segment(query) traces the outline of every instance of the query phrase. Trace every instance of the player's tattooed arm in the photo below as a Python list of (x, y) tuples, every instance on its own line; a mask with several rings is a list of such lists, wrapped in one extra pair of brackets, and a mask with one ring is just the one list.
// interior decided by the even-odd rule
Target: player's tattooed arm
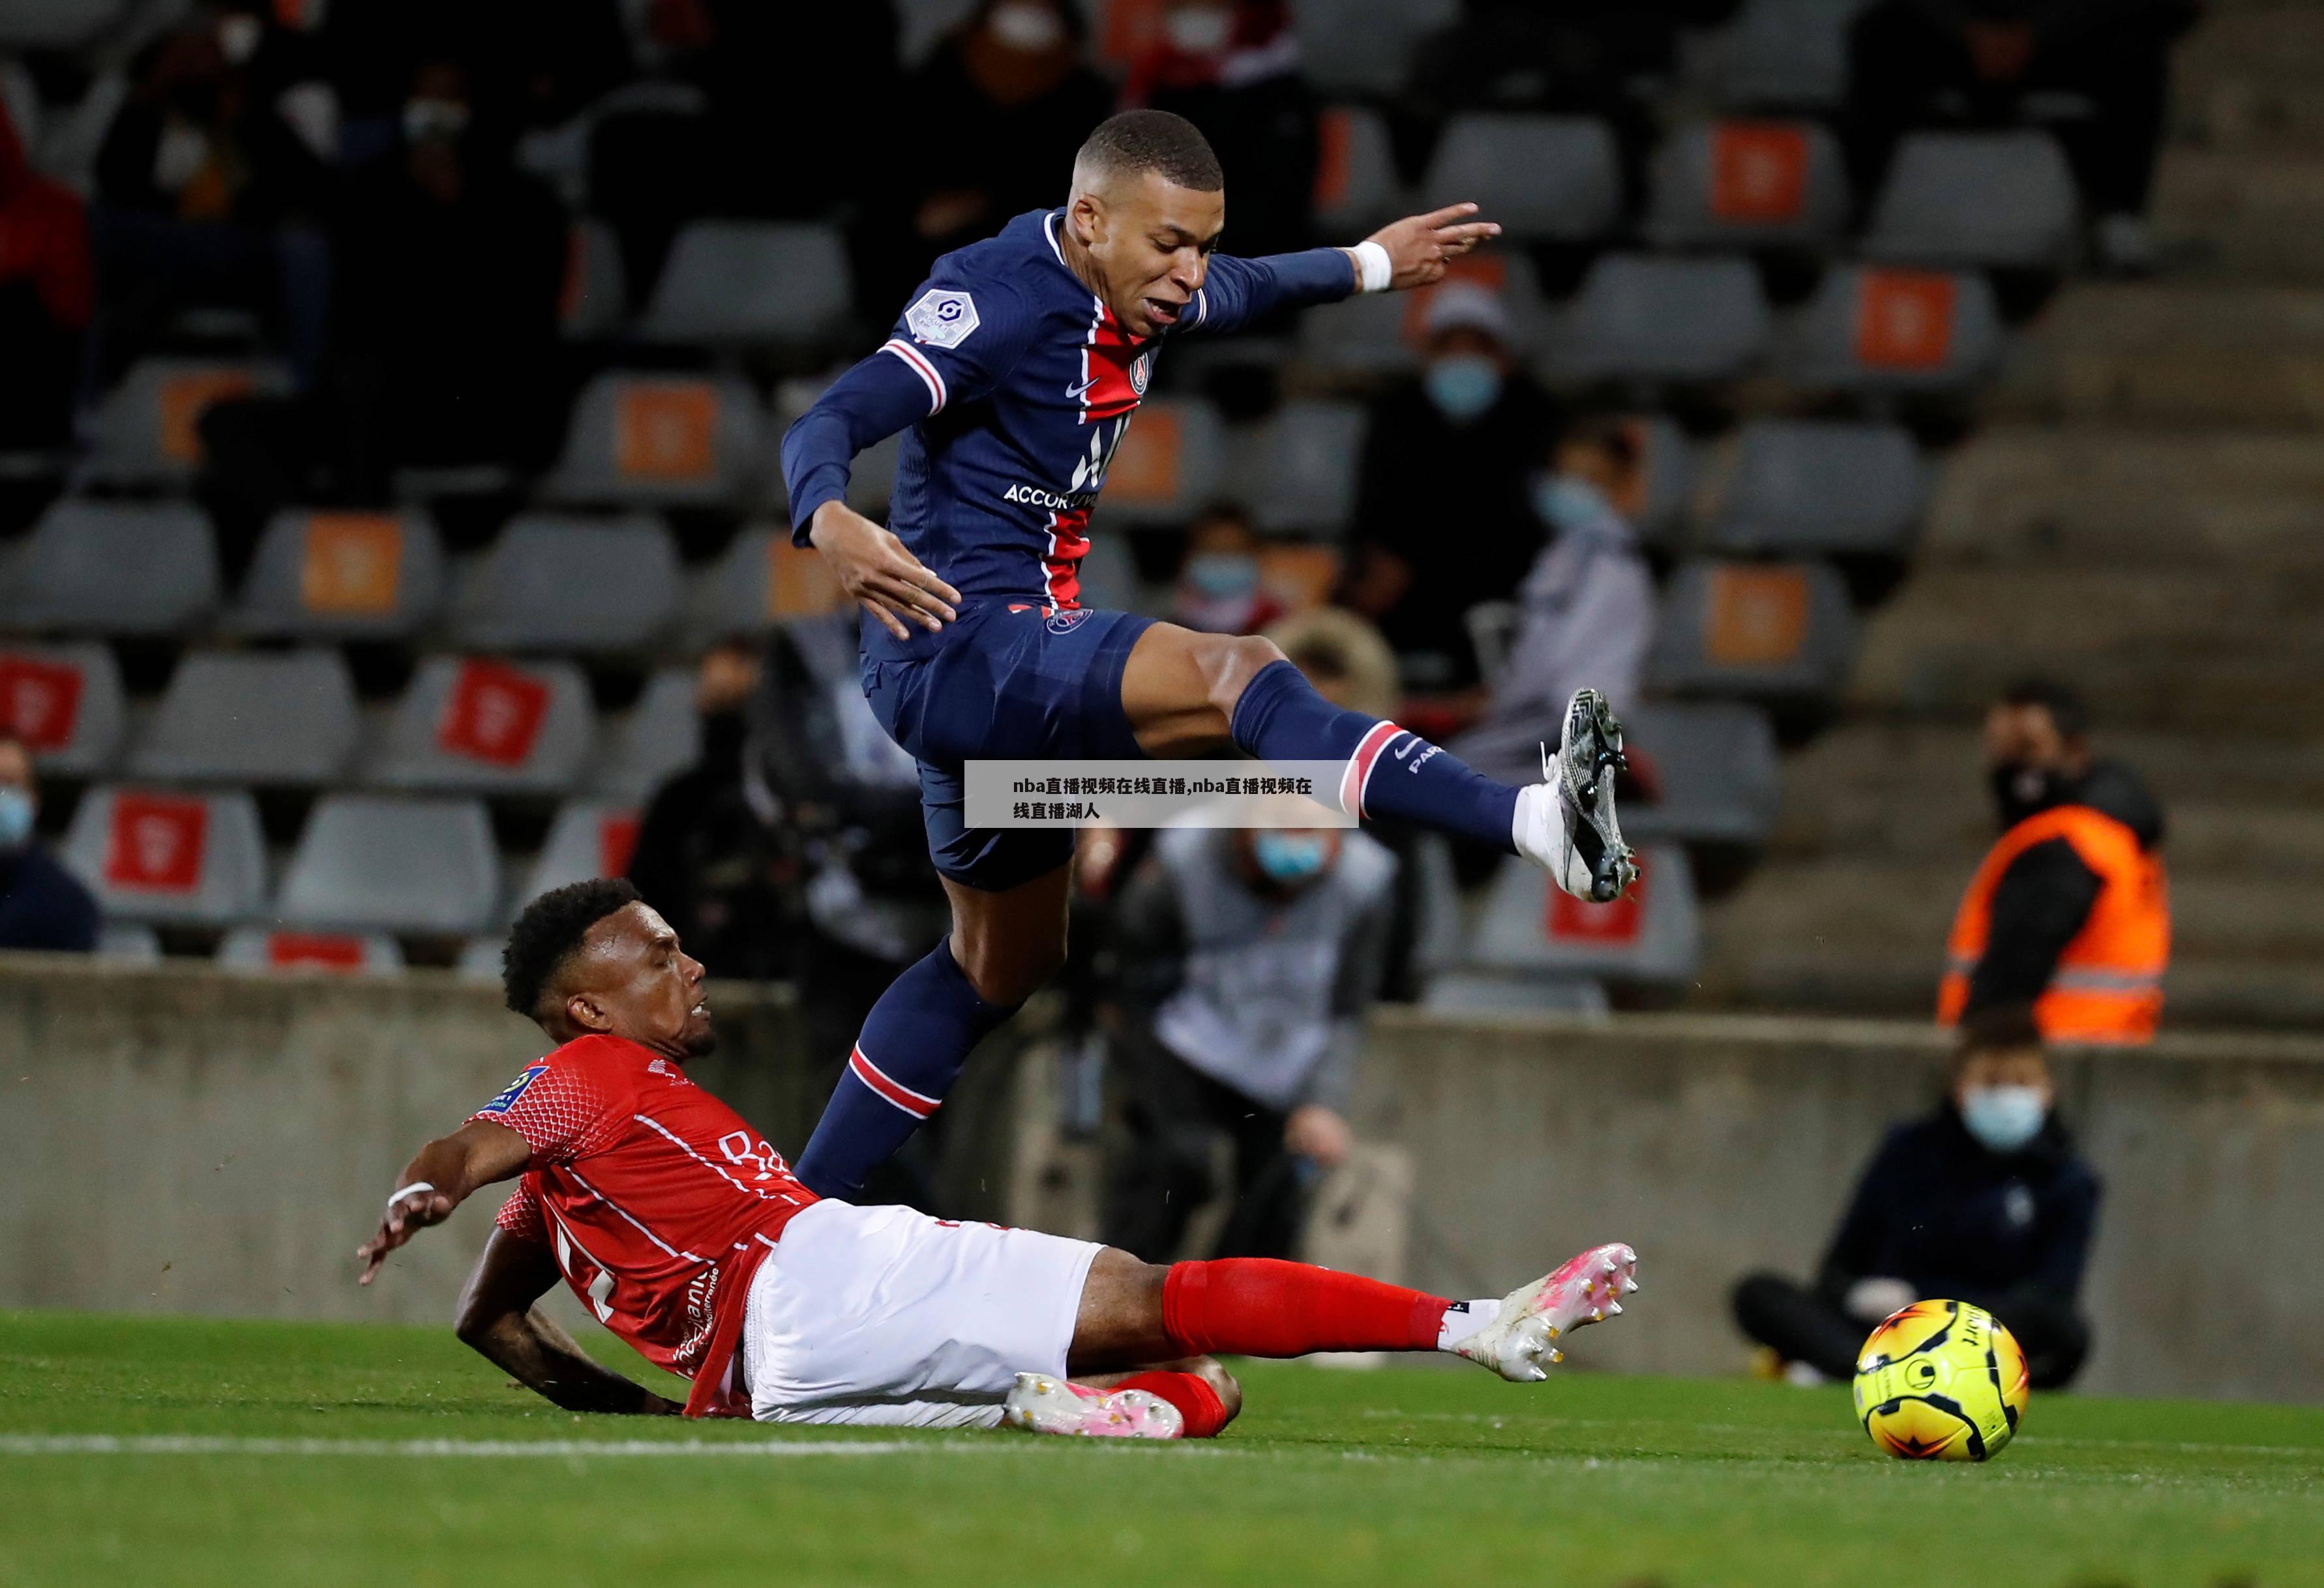
[(681, 1415), (684, 1406), (650, 1391), (592, 1359), (561, 1326), (536, 1308), (535, 1303), (559, 1281), (552, 1252), (543, 1244), (496, 1228), (464, 1289), (455, 1326), (458, 1337), (519, 1382), (566, 1410), (631, 1415)]
[(1391, 223), (1366, 239), (1386, 252), (1390, 266), (1389, 289), (1403, 289), (1433, 284), (1444, 277), (1450, 262), (1501, 233), (1499, 223), (1471, 220), (1479, 209), (1474, 203), (1462, 203)]
[(925, 566), (893, 533), (835, 500), (821, 504), (810, 522), (809, 539), (831, 568), (848, 596), (880, 620), (898, 639), (908, 639), (908, 621), (934, 633), (956, 617), (957, 591)]
[(466, 1198), (481, 1186), (510, 1179), (526, 1170), (532, 1147), (516, 1131), (485, 1119), (472, 1120), (452, 1134), (427, 1143), (405, 1167), (374, 1235), (356, 1251), (365, 1263), (358, 1282), (370, 1285), (389, 1253), (405, 1244), (421, 1229), (442, 1222)]

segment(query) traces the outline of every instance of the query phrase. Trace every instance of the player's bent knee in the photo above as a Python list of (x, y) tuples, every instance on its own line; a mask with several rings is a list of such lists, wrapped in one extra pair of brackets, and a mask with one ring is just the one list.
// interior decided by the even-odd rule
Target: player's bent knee
[(1202, 663), (1211, 704), (1231, 718), (1234, 707), (1253, 678), (1274, 662), (1286, 659), (1285, 654), (1275, 642), (1261, 636), (1220, 637)]

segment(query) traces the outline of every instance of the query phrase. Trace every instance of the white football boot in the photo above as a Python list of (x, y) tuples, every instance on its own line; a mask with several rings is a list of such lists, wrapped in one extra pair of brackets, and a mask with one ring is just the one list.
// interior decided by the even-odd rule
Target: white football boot
[(1019, 1372), (1005, 1401), (1001, 1427), (1043, 1435), (1167, 1439), (1183, 1437), (1184, 1417), (1176, 1407), (1148, 1391), (1133, 1389), (1107, 1391), (1034, 1372)]
[(1638, 1290), (1635, 1275), (1637, 1254), (1629, 1246), (1618, 1243), (1598, 1246), (1579, 1254), (1546, 1276), (1512, 1292), (1503, 1299), (1492, 1321), (1451, 1347), (1455, 1354), (1485, 1366), (1510, 1381), (1535, 1382), (1546, 1378), (1548, 1366), (1563, 1361), (1563, 1352), (1552, 1344), (1574, 1329), (1622, 1313), (1621, 1296)]
[(1615, 809), (1615, 776), (1626, 766), (1621, 728), (1602, 695), (1593, 689), (1582, 688), (1569, 701), (1554, 765), (1544, 748), (1544, 782), (1520, 790), (1512, 835), (1520, 853), (1545, 869), (1561, 890), (1585, 902), (1607, 903), (1619, 896), (1638, 876), (1634, 851), (1621, 840)]

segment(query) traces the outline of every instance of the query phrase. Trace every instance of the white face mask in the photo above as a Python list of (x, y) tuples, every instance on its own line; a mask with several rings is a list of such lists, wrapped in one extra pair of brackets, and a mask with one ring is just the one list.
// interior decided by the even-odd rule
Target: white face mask
[(2002, 1085), (1971, 1088), (1960, 1097), (1960, 1109), (1964, 1125), (1975, 1139), (1993, 1153), (2006, 1155), (2021, 1151), (2041, 1132), (2049, 1108), (2043, 1088), (2029, 1086)]
[(235, 13), (221, 18), (218, 23), (218, 42), (221, 52), (229, 64), (240, 65), (248, 61), (257, 51), (263, 37), (263, 25), (258, 17), (245, 13)]
[(1224, 52), (1231, 38), (1232, 18), (1227, 11), (1212, 5), (1179, 6), (1166, 14), (1163, 32), (1171, 46), (1181, 53), (1195, 56), (1214, 56)]
[(995, 37), (1012, 49), (1029, 53), (1043, 52), (1056, 48), (1065, 37), (1065, 26), (1054, 9), (1038, 4), (1013, 3), (998, 5), (988, 16), (987, 25)]

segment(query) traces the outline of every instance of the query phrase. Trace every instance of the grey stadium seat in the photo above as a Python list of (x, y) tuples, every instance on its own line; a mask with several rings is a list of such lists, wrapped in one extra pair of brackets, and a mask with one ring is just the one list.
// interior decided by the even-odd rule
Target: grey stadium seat
[(151, 926), (130, 923), (108, 923), (101, 927), (94, 952), (100, 959), (122, 964), (152, 965), (160, 963), (163, 957), (159, 935)]
[(120, 671), (110, 648), (97, 642), (48, 646), (0, 644), (0, 724), (11, 727), (33, 752), (37, 767), (43, 774), (89, 779), (112, 770), (118, 755), (124, 732), (125, 709)]
[[(883, 520), (895, 483), (900, 436), (890, 436), (877, 443), (852, 460), (846, 500), (851, 509)], [(768, 445), (770, 459), (779, 453), (781, 436), (808, 409), (829, 383), (820, 379), (797, 378), (778, 384)], [(766, 473), (763, 505), (770, 513), (788, 519), (787, 487), (778, 462), (770, 462)]]
[(2072, 173), (2055, 139), (2038, 129), (2009, 131), (1922, 133), (1906, 137), (1897, 148), (1862, 245), (1868, 258), (1932, 266), (2061, 267), (2070, 259), (2079, 234), (2079, 204)]
[(293, 509), (276, 514), (260, 542), (236, 601), (226, 616), (226, 628), (246, 637), (333, 639), (405, 638), (433, 619), (444, 597), (444, 553), (432, 519), (417, 508), (392, 513)]
[(1686, 852), (1676, 844), (1641, 845), (1641, 877), (1626, 897), (1607, 904), (1589, 904), (1560, 892), (1539, 868), (1518, 858), (1505, 861), (1489, 886), (1466, 957), (1471, 967), (1500, 972), (1545, 974), (1560, 978), (1593, 978), (1624, 984), (1683, 985), (1692, 978), (1702, 957), (1701, 920)]
[(1715, 95), (1722, 104), (1738, 108), (1831, 108), (1845, 97), (1848, 76), (1848, 31), (1855, 16), (1869, 0), (1746, 0), (1738, 15), (1719, 32), (1713, 43)]
[[(1414, 291), (1356, 295), (1335, 304), (1314, 307), (1303, 315), (1298, 334), (1300, 360), (1323, 370), (1362, 374), (1389, 373), (1416, 369), (1420, 362), (1429, 288)], [(1535, 271), (1523, 254), (1512, 250), (1464, 257), (1448, 279), (1468, 281), (1497, 292), (1509, 316), (1515, 344), (1519, 353), (1541, 344), (1548, 320)]]
[(763, 467), (764, 426), (758, 400), (749, 385), (738, 378), (610, 372), (593, 378), (576, 400), (562, 454), (541, 489), (549, 499), (564, 502), (647, 506), (738, 506), (758, 486)]
[(1402, 87), (1414, 45), (1425, 35), (1456, 21), (1461, 0), (1292, 0), (1294, 28), (1300, 44), (1303, 74), (1310, 84), (1326, 94), (1386, 95)]
[(423, 661), (394, 712), (379, 751), (368, 769), (369, 780), (387, 787), (507, 794), (562, 794), (576, 786), (596, 740), (587, 683), (575, 663), (550, 660), (517, 665), (476, 658), (438, 656)]
[(1245, 428), (1232, 438), (1227, 491), (1250, 508), (1260, 528), (1269, 531), (1301, 530), (1335, 534), (1344, 528), (1353, 513), (1359, 458), (1366, 424), (1365, 409), (1351, 402), (1293, 400), (1267, 420)]
[(560, 327), (567, 339), (588, 341), (609, 337), (618, 332), (627, 314), (627, 285), (618, 239), (609, 225), (596, 217), (586, 216), (575, 220), (569, 232), (567, 273), (559, 305)]
[(1224, 428), (1215, 407), (1202, 399), (1167, 399), (1147, 401), (1136, 412), (1107, 465), (1099, 512), (1100, 521), (1116, 526), (1184, 522), (1217, 493), (1224, 462)]
[(1482, 216), (1499, 222), (1509, 238), (1519, 240), (1586, 241), (1604, 234), (1616, 219), (1620, 206), (1621, 179), (1613, 133), (1608, 124), (1591, 118), (1468, 113), (1452, 117), (1443, 130), (1419, 192), (1424, 207), (1470, 201), (1479, 203)]
[(1575, 298), (1557, 317), (1540, 364), (1545, 377), (1560, 382), (1612, 380), (1673, 381), (1713, 381), (1739, 375), (1763, 353), (1770, 336), (1770, 316), (1753, 268), (1741, 258), (1683, 259), (1618, 252), (1595, 260)]
[(696, 679), (693, 669), (673, 666), (657, 670), (611, 740), (611, 752), (600, 759), (591, 787), (602, 798), (632, 806), (643, 805), (665, 779), (694, 765), (701, 757), (700, 719), (696, 703)]
[(507, 916), (512, 922), (523, 906), (547, 891), (575, 882), (625, 875), (637, 836), (641, 812), (633, 803), (583, 799), (567, 801), (558, 811), (538, 856), (509, 903)]
[(823, 344), (845, 328), (849, 316), (851, 278), (844, 239), (833, 225), (697, 219), (678, 232), (639, 328), (646, 341), (718, 346)]
[(657, 519), (636, 516), (613, 520), (527, 513), (512, 519), (455, 596), (447, 628), (455, 644), (481, 650), (609, 653), (641, 650), (655, 643), (676, 616), (680, 593), (678, 551), (667, 528)]
[(682, 629), (685, 641), (697, 646), (727, 637), (762, 633), (770, 624), (795, 617), (815, 615), (849, 605), (834, 575), (815, 550), (793, 546), (787, 526), (751, 525), (740, 531), (721, 555), (695, 575), (687, 599)]
[(1909, 433), (1898, 426), (1831, 420), (1767, 418), (1747, 422), (1738, 436), (1735, 461), (1711, 519), (1705, 544), (1715, 550), (1801, 554), (1862, 553), (1903, 555), (1910, 547), (1928, 490), (1928, 476)]
[(1830, 130), (1816, 123), (1804, 121), (1729, 120), (1691, 123), (1674, 129), (1655, 152), (1650, 175), (1651, 198), (1644, 226), (1648, 238), (1660, 247), (1817, 246), (1836, 240), (1846, 225), (1849, 195), (1839, 145)]
[(303, 932), (253, 925), (236, 928), (225, 934), (216, 952), (216, 963), (231, 969), (274, 974), (324, 974), (391, 976), (401, 972), (406, 960), (394, 938), (380, 932), (354, 933)]
[(1816, 289), (1779, 334), (1774, 363), (1775, 372), (1794, 387), (1857, 393), (1957, 391), (1975, 382), (1994, 365), (2003, 351), (2003, 331), (1992, 289), (1981, 274), (1845, 266), (1828, 271)]
[(1361, 236), (1406, 209), (1386, 122), (1377, 111), (1359, 106), (1333, 106), (1319, 113), (1317, 126), (1319, 151), (1314, 200), (1315, 221), (1323, 235)]
[(129, 775), (143, 779), (263, 785), (314, 785), (333, 782), (346, 772), (357, 747), (360, 723), (353, 675), (338, 650), (318, 648), (276, 654), (192, 651), (181, 659), (128, 763)]
[(1854, 654), (1857, 624), (1843, 582), (1831, 567), (1820, 562), (1763, 564), (1693, 558), (1679, 567), (1665, 595), (1646, 666), (1646, 686), (1664, 693), (1775, 701), (1821, 701), (1836, 693)]
[(1595, 1017), (1609, 1014), (1612, 1007), (1603, 984), (1596, 980), (1536, 972), (1499, 974), (1461, 968), (1429, 977), (1420, 1002), (1423, 1008), (1450, 1014), (1561, 1014)]
[(1644, 416), (1631, 422), (1632, 433), (1639, 443), (1644, 489), (1642, 504), (1635, 525), (1641, 540), (1652, 546), (1674, 543), (1683, 530), (1691, 510), (1696, 484), (1697, 466), (1694, 446), (1678, 424), (1665, 414)]
[(72, 50), (91, 42), (129, 8), (127, 0), (13, 0), (5, 7), (0, 7), (0, 48)]
[(286, 395), (291, 389), (288, 370), (272, 363), (178, 357), (139, 360), (102, 400), (95, 416), (91, 447), (79, 470), (83, 480), (107, 485), (142, 487), (181, 486), (190, 482), (203, 460), (198, 421), (212, 402), (245, 397)]
[(68, 499), (51, 507), (13, 559), (0, 620), (12, 629), (127, 637), (165, 637), (197, 628), (213, 613), (221, 598), (217, 553), (208, 523), (198, 509), (185, 503), (145, 503)]
[(1655, 701), (1626, 704), (1621, 712), (1627, 745), (1641, 766), (1650, 766), (1660, 785), (1657, 803), (1626, 801), (1620, 816), (1625, 835), (1635, 842), (1672, 841), (1758, 848), (1772, 832), (1780, 804), (1781, 779), (1775, 733), (1766, 713), (1758, 707), (1738, 702)]
[(455, 974), (463, 981), (493, 984), (501, 983), (503, 968), (503, 960), (507, 941), (504, 934), (487, 934), (472, 938), (464, 944), (455, 965)]
[(250, 916), (260, 905), (264, 886), (265, 850), (255, 803), (246, 792), (189, 793), (110, 785), (88, 791), (76, 810), (60, 850), (64, 862), (91, 890), (108, 918), (159, 923), (226, 924)]
[(490, 926), (500, 892), (499, 860), (483, 803), (466, 799), (414, 799), (335, 793), (318, 801), (286, 870), (274, 913), (284, 926), (466, 935)]

